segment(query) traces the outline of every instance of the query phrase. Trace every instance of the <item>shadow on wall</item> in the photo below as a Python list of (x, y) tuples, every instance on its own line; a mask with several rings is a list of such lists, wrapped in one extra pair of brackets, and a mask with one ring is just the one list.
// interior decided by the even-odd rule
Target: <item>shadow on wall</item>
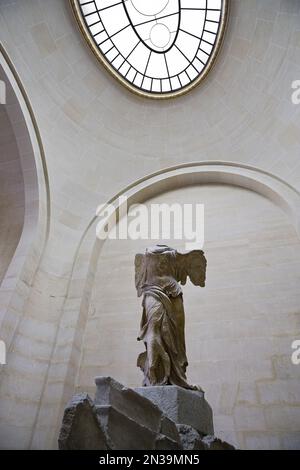
[[(9, 86), (7, 86), (8, 92), (4, 100), (0, 100), (0, 284), (6, 273), (17, 247), (23, 230), (25, 211), (25, 197), (24, 182), (22, 166), (17, 140), (17, 132), (22, 126), (22, 121), (23, 117), (15, 96)], [(0, 81), (2, 91), (7, 81), (7, 78), (2, 67), (0, 67)], [(7, 93), (2, 92), (0, 97), (4, 98)]]

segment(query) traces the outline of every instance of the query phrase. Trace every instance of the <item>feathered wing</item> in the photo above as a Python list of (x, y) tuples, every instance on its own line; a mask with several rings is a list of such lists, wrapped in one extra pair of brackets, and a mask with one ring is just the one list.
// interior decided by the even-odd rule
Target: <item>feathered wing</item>
[(184, 285), (186, 282), (188, 276), (194, 285), (204, 287), (205, 283), (207, 262), (203, 250), (194, 250), (190, 252), (185, 254), (177, 253), (176, 268), (177, 276), (177, 281)]
[(145, 268), (144, 264), (144, 260), (145, 256), (142, 254), (136, 254), (135, 259), (135, 284), (137, 291), (138, 296), (139, 298), (142, 294), (142, 286), (144, 282)]

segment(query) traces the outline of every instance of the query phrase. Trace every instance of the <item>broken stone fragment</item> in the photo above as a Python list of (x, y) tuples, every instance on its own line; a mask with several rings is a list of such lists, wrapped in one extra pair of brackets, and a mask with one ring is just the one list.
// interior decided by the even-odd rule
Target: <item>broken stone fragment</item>
[(163, 434), (179, 444), (180, 440), (176, 426), (174, 422), (164, 416), (163, 412), (151, 401), (137, 393), (133, 389), (127, 388), (115, 380), (109, 377), (97, 377), (95, 381), (97, 388), (95, 398), (95, 405), (98, 411), (103, 407), (111, 407), (115, 410), (139, 425), (143, 428), (151, 430), (155, 434)]
[(109, 377), (96, 377), (95, 382), (97, 387), (94, 402), (97, 407), (108, 406), (112, 407), (116, 410), (127, 416), (138, 423), (150, 429), (154, 432), (159, 432), (162, 414), (161, 410), (151, 402), (143, 397), (137, 394), (133, 389), (127, 388), (115, 380)]
[(97, 377), (96, 381), (97, 389), (94, 403), (86, 393), (76, 394), (65, 409), (62, 426), (59, 437), (59, 449), (66, 450), (208, 450), (233, 450), (232, 446), (216, 438), (205, 431), (213, 429), (212, 414), (211, 409), (204, 399), (204, 393), (180, 388), (176, 386), (154, 387), (147, 387), (135, 390), (127, 388), (110, 377)]
[(121, 413), (112, 406), (96, 406), (96, 411), (99, 424), (104, 434), (109, 450), (133, 450), (137, 449), (154, 450), (156, 445), (156, 441), (157, 433), (127, 416)]
[(183, 424), (177, 424), (177, 428), (179, 433), (182, 447), (185, 450), (206, 450), (206, 445), (202, 442), (202, 438), (198, 431), (196, 430), (191, 426)]
[(106, 439), (102, 430), (98, 423), (93, 402), (87, 393), (82, 393), (74, 396), (67, 406), (64, 413), (63, 421), (58, 441), (60, 451), (61, 450), (108, 450)]

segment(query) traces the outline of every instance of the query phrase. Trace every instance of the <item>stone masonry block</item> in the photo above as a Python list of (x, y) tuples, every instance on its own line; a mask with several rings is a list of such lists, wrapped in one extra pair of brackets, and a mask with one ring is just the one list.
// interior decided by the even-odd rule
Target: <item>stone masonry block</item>
[(148, 387), (141, 387), (134, 389), (139, 394), (151, 401), (161, 409), (169, 419), (178, 424), (185, 424), (191, 426), (204, 435), (213, 434), (213, 414), (211, 408), (204, 397), (204, 392), (200, 391), (189, 390), (176, 386), (150, 386)]

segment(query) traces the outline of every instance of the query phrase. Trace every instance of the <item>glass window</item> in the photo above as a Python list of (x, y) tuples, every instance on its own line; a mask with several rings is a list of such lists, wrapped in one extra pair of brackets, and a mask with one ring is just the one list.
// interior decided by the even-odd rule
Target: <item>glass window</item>
[(198, 83), (212, 63), (221, 42), (225, 26), (227, 13), (227, 0), (72, 0), (76, 14), (81, 16), (82, 23), (85, 28), (87, 39), (93, 41), (93, 46), (101, 59), (113, 74), (131, 89), (153, 96), (167, 96), (179, 94)]

